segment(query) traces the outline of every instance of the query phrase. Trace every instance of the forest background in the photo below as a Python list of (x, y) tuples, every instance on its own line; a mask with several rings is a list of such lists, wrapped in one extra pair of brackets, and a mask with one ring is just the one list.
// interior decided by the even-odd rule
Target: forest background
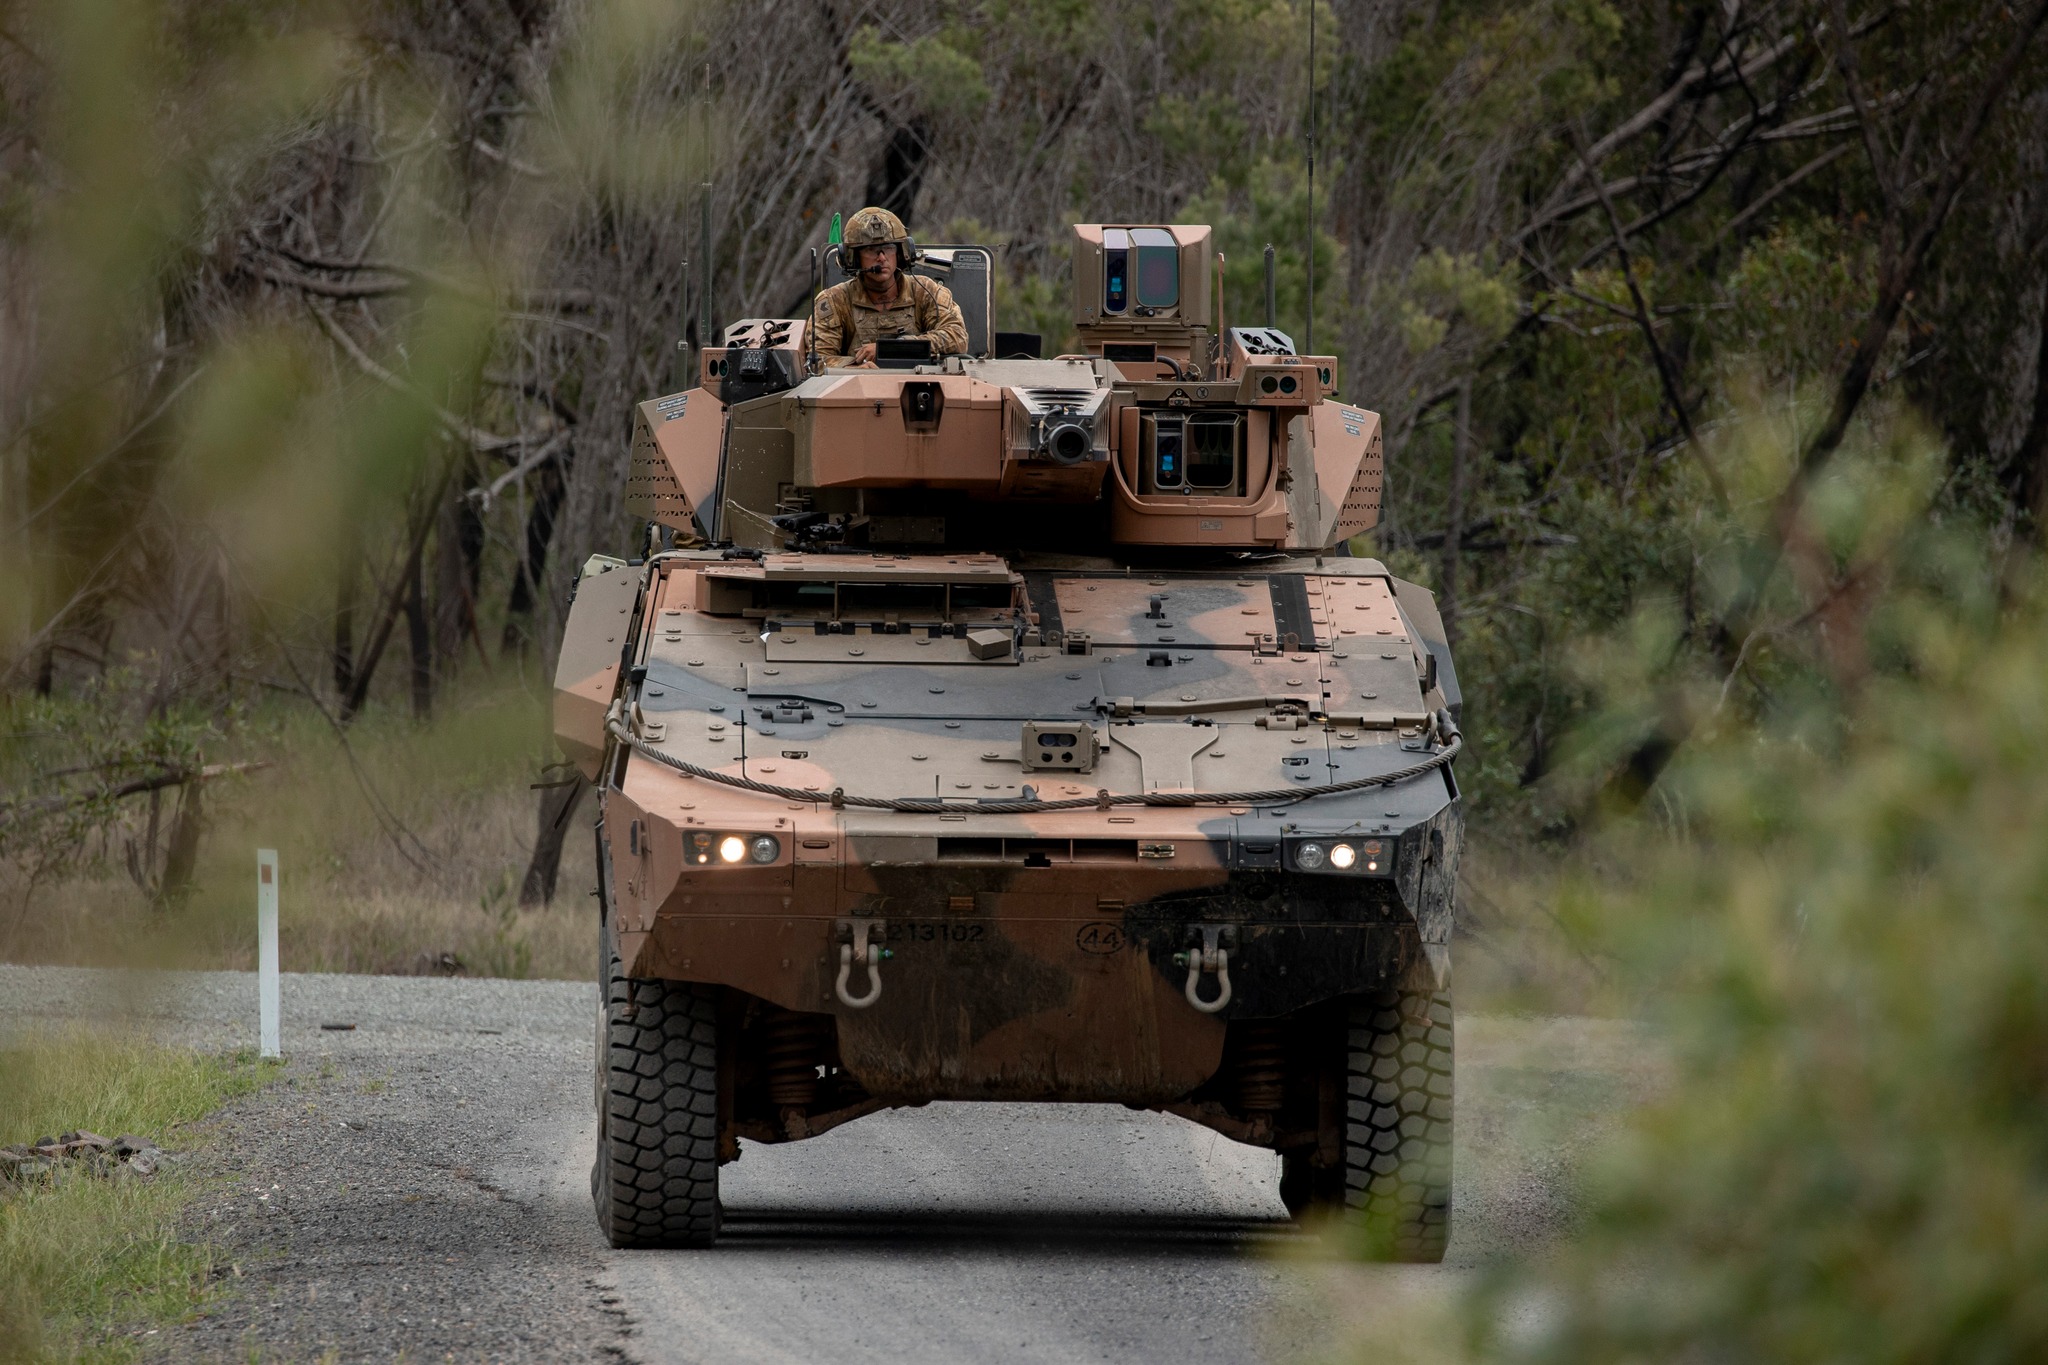
[[(898, 210), (920, 239), (997, 243), (999, 326), (1067, 338), (1066, 226), (1073, 221), (1210, 221), (1228, 258), (1230, 315), (1256, 315), (1262, 247), (1277, 250), (1280, 326), (1314, 346), (1338, 353), (1343, 394), (1386, 418), (1387, 518), (1355, 548), (1436, 589), (1459, 651), (1474, 852), (1465, 869), (1460, 977), (1491, 1007), (1657, 1012), (1681, 1043), (1674, 1091), (1612, 1173), (1582, 1259), (1546, 1270), (1555, 1333), (1505, 1341), (1475, 1315), (1472, 1349), (1593, 1360), (1714, 1340), (1737, 1357), (1925, 1359), (1961, 1342), (2024, 1358), (2048, 1333), (2018, 1290), (2048, 1267), (2043, 1057), (2048, 1055), (2041, 788), (2048, 765), (2037, 552), (2048, 485), (2048, 4), (1818, 0), (943, 0), (668, 4), (640, 1), (5, 0), (0, 29), (0, 955), (246, 966), (249, 849), (284, 851), (288, 966), (581, 974), (590, 850), (545, 734), (545, 688), (575, 567), (640, 540), (620, 505), (632, 403), (677, 388), (692, 348), (740, 316), (800, 315), (830, 217), (874, 201)], [(1682, 1262), (1685, 1302), (1621, 1303), (1593, 1269), (1620, 1254)], [(1935, 1284), (1910, 1306), (1886, 1284)]]

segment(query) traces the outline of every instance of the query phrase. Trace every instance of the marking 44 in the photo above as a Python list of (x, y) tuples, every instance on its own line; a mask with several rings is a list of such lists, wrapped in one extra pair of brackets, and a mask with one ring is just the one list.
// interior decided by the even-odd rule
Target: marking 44
[(1123, 927), (1114, 923), (1099, 921), (1084, 924), (1076, 931), (1076, 947), (1082, 952), (1094, 955), (1109, 955), (1122, 950), (1128, 943)]

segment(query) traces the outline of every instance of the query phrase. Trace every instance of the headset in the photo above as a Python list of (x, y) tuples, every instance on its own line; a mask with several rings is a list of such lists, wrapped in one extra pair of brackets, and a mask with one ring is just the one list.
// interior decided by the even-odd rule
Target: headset
[[(837, 261), (843, 272), (850, 277), (857, 277), (860, 273), (858, 251), (862, 248), (849, 244), (842, 244), (836, 249)], [(907, 238), (903, 241), (896, 243), (899, 273), (905, 273), (921, 259), (914, 238)]]

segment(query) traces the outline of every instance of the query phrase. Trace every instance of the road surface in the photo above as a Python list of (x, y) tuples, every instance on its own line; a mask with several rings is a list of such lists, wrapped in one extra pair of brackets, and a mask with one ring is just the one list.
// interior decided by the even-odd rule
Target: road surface
[[(1656, 1081), (1634, 1029), (1611, 1020), (1460, 1018), (1457, 1217), (1445, 1267), (1371, 1267), (1346, 1263), (1284, 1217), (1275, 1158), (1178, 1119), (1103, 1106), (936, 1105), (872, 1116), (803, 1144), (755, 1146), (725, 1170), (726, 1238), (712, 1251), (619, 1253), (602, 1246), (590, 1211), (592, 987), (578, 983), (287, 975), (284, 990), (287, 1078), (184, 1140), (201, 1187), (189, 1231), (221, 1245), (228, 1288), (203, 1319), (150, 1344), (167, 1359), (268, 1354), (353, 1358), (789, 1362), (1289, 1361), (1330, 1355), (1361, 1330), (1359, 1304), (1442, 1299), (1484, 1262), (1567, 1229), (1573, 1154)], [(0, 965), (0, 1034), (82, 1020), (212, 1049), (254, 1045), (254, 977), (229, 973), (147, 975)]]

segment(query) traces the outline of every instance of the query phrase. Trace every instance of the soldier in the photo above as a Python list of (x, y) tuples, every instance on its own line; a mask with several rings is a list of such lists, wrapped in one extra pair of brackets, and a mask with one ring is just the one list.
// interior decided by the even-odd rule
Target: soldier
[(873, 366), (877, 339), (919, 339), (929, 341), (935, 354), (962, 353), (968, 346), (963, 314), (948, 289), (934, 280), (909, 274), (906, 268), (916, 260), (915, 247), (898, 216), (880, 207), (867, 207), (852, 215), (838, 259), (851, 278), (819, 295), (814, 323), (817, 349), (828, 366)]

